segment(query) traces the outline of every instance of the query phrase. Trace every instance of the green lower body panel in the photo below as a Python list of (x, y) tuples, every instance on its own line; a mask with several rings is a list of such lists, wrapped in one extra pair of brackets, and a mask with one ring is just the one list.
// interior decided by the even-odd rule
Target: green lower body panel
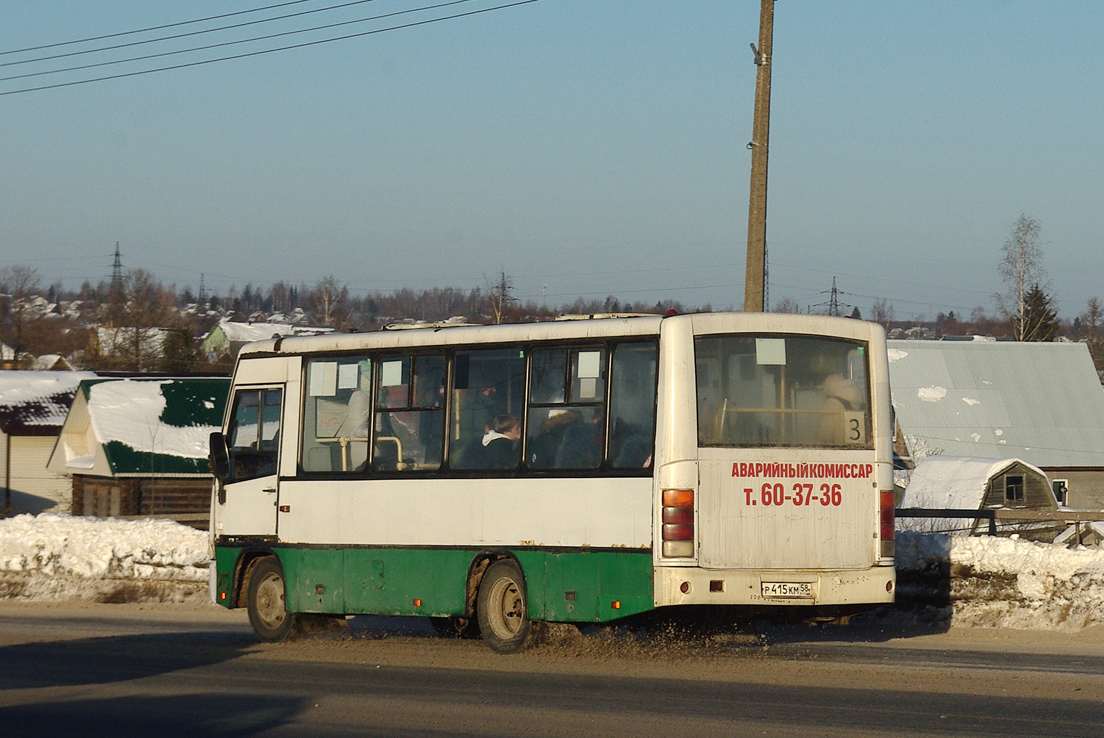
[[(315, 547), (275, 547), (285, 573), (287, 608), (294, 612), (444, 616), (466, 614), (467, 582), (472, 565), (484, 552), (471, 549), (411, 549)], [(562, 622), (605, 622), (653, 609), (653, 579), (651, 551), (554, 551), (520, 549), (503, 552), (513, 556), (521, 566), (526, 582), (530, 615), (533, 619)], [(217, 548), (216, 553), (217, 578), (216, 587), (220, 604), (228, 604), (237, 561), (247, 551), (241, 548)]]

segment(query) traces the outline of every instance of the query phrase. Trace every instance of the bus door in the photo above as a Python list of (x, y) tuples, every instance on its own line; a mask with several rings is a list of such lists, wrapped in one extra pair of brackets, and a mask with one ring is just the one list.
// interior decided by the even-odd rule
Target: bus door
[(280, 386), (240, 386), (235, 388), (226, 442), (229, 459), (229, 478), (219, 490), (215, 513), (216, 536), (257, 536), (274, 537), (277, 532), (279, 447), (284, 389)]

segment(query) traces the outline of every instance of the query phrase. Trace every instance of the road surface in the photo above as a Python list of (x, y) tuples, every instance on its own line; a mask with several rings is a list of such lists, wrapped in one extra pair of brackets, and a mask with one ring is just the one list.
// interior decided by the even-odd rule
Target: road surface
[(638, 631), (560, 628), (547, 643), (521, 655), (497, 656), (478, 641), (440, 639), (421, 619), (357, 618), (348, 632), (318, 634), (287, 644), (261, 645), (253, 637), (243, 613), (210, 606), (52, 604), (0, 601), (0, 736), (430, 736), (618, 736), (680, 738), (687, 736), (1087, 736), (1104, 734), (1104, 632), (1065, 634), (973, 630), (933, 632), (921, 626), (766, 627), (757, 634), (719, 633), (712, 636), (646, 637)]

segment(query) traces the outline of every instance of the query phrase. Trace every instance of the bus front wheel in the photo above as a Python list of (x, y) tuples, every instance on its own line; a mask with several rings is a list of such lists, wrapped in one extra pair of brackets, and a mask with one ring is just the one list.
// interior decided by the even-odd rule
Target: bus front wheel
[(495, 562), (488, 567), (479, 586), (477, 605), (478, 624), (483, 638), (494, 651), (505, 654), (516, 653), (530, 646), (537, 636), (537, 626), (529, 619), (524, 577), (518, 565), (512, 560), (504, 559)]
[(265, 642), (275, 642), (283, 640), (294, 630), (296, 623), (296, 615), (286, 610), (286, 587), (282, 568), (275, 557), (265, 557), (256, 563), (250, 577), (247, 602), (249, 620), (258, 638)]

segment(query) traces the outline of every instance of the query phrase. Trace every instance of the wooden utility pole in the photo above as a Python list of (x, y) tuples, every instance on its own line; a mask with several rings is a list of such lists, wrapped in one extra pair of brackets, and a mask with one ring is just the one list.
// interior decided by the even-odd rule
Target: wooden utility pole
[(767, 180), (772, 47), (774, 0), (761, 0), (761, 17), (758, 49), (752, 44), (757, 71), (753, 132), (752, 140), (748, 145), (752, 152), (752, 159), (749, 201), (748, 236), (744, 312), (762, 312), (766, 309), (765, 302)]

